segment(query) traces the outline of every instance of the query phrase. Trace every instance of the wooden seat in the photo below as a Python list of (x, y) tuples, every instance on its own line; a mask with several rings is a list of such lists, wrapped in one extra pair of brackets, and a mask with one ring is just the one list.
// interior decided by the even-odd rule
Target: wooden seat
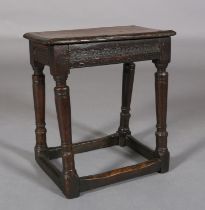
[(42, 44), (48, 45), (61, 44), (79, 43), (94, 42), (101, 42), (115, 40), (125, 40), (153, 38), (161, 37), (165, 37), (175, 35), (175, 32), (171, 30), (164, 30), (166, 31), (147, 28), (136, 26), (132, 25), (134, 26), (127, 26), (105, 27), (100, 28), (80, 29), (72, 30), (52, 31), (28, 33), (27, 33), (23, 36), (26, 38)]
[[(35, 110), (36, 128), (36, 137), (35, 156), (36, 160), (41, 167), (61, 189), (67, 198), (73, 198), (78, 197), (81, 192), (127, 179), (155, 172), (166, 173), (169, 168), (169, 152), (167, 146), (167, 138), (168, 134), (166, 128), (167, 99), (168, 83), (168, 74), (166, 70), (171, 57), (171, 36), (177, 34), (171, 30), (158, 30), (145, 28), (137, 26), (118, 26), (116, 27), (111, 27), (57, 31), (28, 33), (23, 36), (30, 41), (30, 61), (34, 71), (33, 78), (33, 90)], [(71, 118), (70, 99), (69, 88), (66, 83), (69, 74), (71, 69), (82, 67), (102, 65), (116, 64), (123, 63), (122, 96), (122, 102), (119, 127), (116, 132), (102, 138), (72, 144)], [(155, 65), (157, 69), (155, 76), (156, 114), (157, 119), (156, 134), (156, 148), (153, 150), (143, 144), (132, 136), (129, 126), (131, 100), (135, 70), (135, 61), (151, 60)], [(122, 147), (128, 146), (149, 160), (134, 165), (112, 170), (104, 173), (81, 177), (78, 176), (75, 166), (74, 155), (80, 153), (102, 148), (108, 147), (118, 145)], [(56, 82), (55, 93), (55, 101), (61, 140), (61, 146), (57, 147), (47, 147), (45, 120), (45, 78), (43, 71), (45, 65), (50, 66), (50, 72)], [(49, 161), (55, 158), (62, 158), (63, 168), (63, 172), (61, 172)]]

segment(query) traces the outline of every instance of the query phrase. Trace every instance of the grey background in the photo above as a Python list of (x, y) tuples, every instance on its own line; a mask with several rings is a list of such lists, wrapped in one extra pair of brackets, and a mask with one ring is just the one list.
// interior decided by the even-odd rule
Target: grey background
[[(9, 210), (18, 209), (44, 210), (65, 209), (93, 209), (97, 210), (112, 209), (167, 210), (171, 209), (200, 210), (204, 209), (205, 189), (205, 164), (205, 87), (204, 83), (205, 75), (205, 63), (204, 58), (205, 40), (204, 13), (205, 5), (204, 1), (181, 0), (125, 1), (120, 0), (112, 1), (77, 0), (71, 1), (37, 0), (33, 1), (27, 0), (0, 0), (0, 69), (1, 73), (0, 80), (0, 208)], [(31, 82), (32, 71), (29, 63), (28, 42), (22, 39), (22, 34), (29, 31), (35, 31), (122, 25), (129, 25), (131, 24), (164, 29), (173, 29), (177, 31), (177, 36), (173, 38), (172, 62), (168, 68), (170, 74), (168, 115), (169, 149), (171, 153), (171, 163), (170, 172), (162, 175), (154, 174), (84, 193), (79, 198), (72, 200), (66, 200), (60, 191), (50, 179), (42, 172), (34, 161), (33, 148), (35, 139), (34, 134), (34, 119)], [(111, 65), (113, 66), (86, 68), (72, 71), (68, 81), (71, 88), (73, 131), (73, 138), (75, 142), (81, 140), (102, 136), (116, 130), (119, 122), (122, 65)], [(136, 71), (132, 104), (131, 128), (134, 136), (154, 148), (155, 140), (154, 73), (156, 71), (152, 62), (141, 62), (136, 64)], [(144, 160), (131, 151), (113, 147), (82, 154), (76, 156), (76, 165), (79, 175), (85, 175), (104, 171)], [(57, 125), (53, 96), (54, 83), (47, 67), (45, 70), (47, 86), (47, 118), (48, 142), (51, 147), (60, 143)]]

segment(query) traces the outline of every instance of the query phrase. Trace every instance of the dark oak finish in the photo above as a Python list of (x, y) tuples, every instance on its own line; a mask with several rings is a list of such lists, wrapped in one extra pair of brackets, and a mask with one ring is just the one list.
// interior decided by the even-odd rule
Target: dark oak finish
[[(23, 36), (30, 40), (30, 61), (34, 71), (33, 78), (33, 92), (35, 109), (36, 127), (36, 137), (35, 156), (36, 160), (41, 167), (61, 189), (67, 198), (74, 198), (79, 196), (80, 192), (92, 189), (120, 181), (155, 172), (163, 173), (168, 171), (169, 167), (169, 152), (167, 146), (167, 138), (168, 134), (166, 128), (168, 77), (166, 70), (171, 56), (171, 36), (175, 35), (175, 31), (167, 30), (165, 31), (145, 28), (137, 26), (119, 26), (117, 27), (110, 27), (100, 28), (45, 32), (28, 33)], [(123, 63), (122, 100), (120, 119), (120, 124), (116, 133), (97, 139), (72, 144), (71, 117), (70, 94), (66, 81), (71, 69), (90, 66), (116, 64)], [(153, 150), (141, 143), (132, 136), (129, 126), (130, 113), (130, 109), (135, 69), (135, 61), (152, 60), (157, 69), (155, 76), (157, 131), (156, 129), (156, 149)], [(99, 174), (81, 177), (78, 176), (75, 166), (74, 155), (80, 153), (103, 148), (114, 146), (114, 145), (127, 146), (131, 148), (149, 160), (142, 163), (117, 169)], [(45, 78), (43, 71), (45, 65), (50, 66), (50, 71), (56, 83), (54, 90), (57, 115), (61, 140), (61, 146), (55, 147), (47, 147), (46, 137), (45, 116)], [(63, 168), (62, 173), (49, 161), (56, 158), (62, 158)]]
[(125, 26), (105, 27), (97, 28), (81, 29), (71, 30), (53, 31), (41, 32), (25, 33), (24, 37), (32, 41), (33, 41), (46, 45), (69, 44), (77, 43), (98, 42), (111, 41), (128, 40), (156, 38), (163, 37), (167, 37), (175, 35), (175, 32), (171, 30), (162, 30), (146, 28), (138, 26), (132, 25), (130, 26)]
[(55, 93), (55, 99), (57, 114), (60, 133), (61, 139), (62, 159), (63, 167), (63, 187), (65, 194), (69, 197), (74, 197), (78, 196), (80, 192), (79, 189), (79, 178), (75, 169), (74, 156), (74, 154), (72, 150), (72, 145), (71, 124), (71, 116), (70, 101), (69, 88), (66, 84), (66, 77), (57, 76), (53, 76), (56, 82)]
[(135, 64), (133, 63), (125, 63), (123, 67), (123, 73), (122, 92), (122, 102), (120, 118), (120, 126), (118, 130), (119, 136), (119, 142), (120, 146), (125, 146), (126, 144), (126, 137), (131, 134), (131, 132), (129, 128), (129, 120), (131, 115), (130, 114), (130, 108), (132, 93), (134, 78), (135, 68)]
[(35, 151), (38, 153), (47, 149), (46, 136), (46, 131), (45, 124), (46, 126), (45, 119), (45, 77), (43, 73), (43, 66), (36, 63), (34, 65), (33, 63), (34, 75), (32, 76), (33, 82), (33, 88), (34, 106), (35, 110), (36, 126), (36, 131), (35, 129), (36, 137), (36, 142)]
[[(77, 154), (94, 150), (99, 149), (100, 149), (117, 145), (119, 145), (119, 135), (117, 134), (113, 134), (108, 136), (92, 140), (85, 141), (77, 143), (73, 143), (72, 145), (73, 153), (76, 154)], [(60, 146), (56, 147), (52, 147), (48, 148), (47, 153), (48, 158), (51, 159), (55, 159), (61, 157), (62, 151), (62, 147)]]
[(158, 58), (160, 54), (160, 50), (158, 40), (152, 39), (148, 39), (145, 46), (144, 40), (132, 40), (132, 42), (126, 40), (115, 42), (117, 41), (103, 42), (95, 43), (77, 44), (73, 44), (69, 46), (69, 52), (70, 56), (69, 63), (70, 68), (77, 68), (89, 66), (105, 65), (109, 64), (124, 63), (136, 61), (148, 60)]
[(114, 183), (121, 181), (139, 176), (145, 175), (160, 170), (161, 163), (160, 159), (153, 159), (145, 162), (134, 165), (116, 169), (103, 173), (89, 176), (81, 177), (80, 180), (81, 187), (81, 191), (84, 191)]

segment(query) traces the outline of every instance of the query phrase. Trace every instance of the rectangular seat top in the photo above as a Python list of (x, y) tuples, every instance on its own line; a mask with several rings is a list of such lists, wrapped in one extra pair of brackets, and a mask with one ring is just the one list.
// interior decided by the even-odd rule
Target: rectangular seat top
[(33, 32), (24, 34), (24, 38), (28, 39), (35, 42), (40, 43), (44, 45), (51, 45), (68, 44), (78, 43), (101, 42), (110, 41), (125, 40), (129, 40), (144, 39), (164, 37), (172, 36), (176, 34), (174, 31), (170, 30), (162, 30), (146, 28), (138, 26), (132, 25), (130, 26), (123, 26), (107, 27), (95, 28), (81, 29), (69, 30), (55, 31), (37, 32)]

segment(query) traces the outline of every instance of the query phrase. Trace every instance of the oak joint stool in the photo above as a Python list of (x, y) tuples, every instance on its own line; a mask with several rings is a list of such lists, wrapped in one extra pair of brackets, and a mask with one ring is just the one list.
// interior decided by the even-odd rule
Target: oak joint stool
[[(168, 74), (166, 71), (171, 55), (171, 36), (177, 34), (173, 31), (169, 30), (157, 30), (145, 28), (137, 26), (119, 26), (115, 27), (111, 27), (71, 30), (28, 33), (23, 36), (29, 40), (30, 46), (30, 61), (34, 71), (33, 78), (33, 91), (35, 110), (36, 128), (35, 132), (36, 136), (35, 157), (37, 162), (40, 166), (57, 185), (63, 192), (67, 198), (73, 198), (78, 197), (81, 192), (135, 177), (155, 172), (163, 173), (168, 171), (169, 165), (169, 152), (167, 148), (167, 137), (166, 122), (167, 104)], [(101, 65), (117, 64), (123, 62), (122, 103), (119, 128), (116, 133), (101, 138), (72, 144), (70, 94), (66, 81), (71, 69)], [(152, 60), (157, 69), (155, 76), (156, 108), (157, 125), (156, 132), (156, 149), (153, 150), (141, 143), (132, 136), (129, 127), (131, 97), (132, 93), (135, 69), (134, 62)], [(148, 161), (134, 165), (116, 169), (99, 174), (79, 177), (75, 167), (74, 155), (80, 153), (102, 148), (110, 147), (115, 145), (128, 146), (146, 158)], [(46, 140), (45, 115), (45, 78), (43, 71), (45, 65), (50, 66), (50, 71), (56, 83), (54, 90), (55, 94), (55, 99), (61, 142), (61, 146), (57, 147), (48, 147)], [(63, 169), (62, 173), (49, 161), (52, 159), (62, 157)]]

